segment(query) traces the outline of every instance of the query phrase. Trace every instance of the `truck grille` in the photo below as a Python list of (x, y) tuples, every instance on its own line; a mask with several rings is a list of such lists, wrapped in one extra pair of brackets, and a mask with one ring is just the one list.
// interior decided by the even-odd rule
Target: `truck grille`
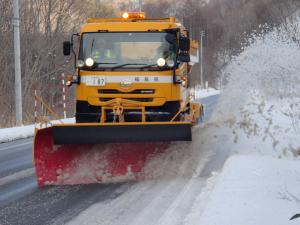
[[(153, 98), (123, 98), (125, 99), (134, 101), (143, 102), (152, 102), (153, 100)], [(103, 102), (109, 101), (115, 99), (113, 98), (100, 98), (100, 101)]]

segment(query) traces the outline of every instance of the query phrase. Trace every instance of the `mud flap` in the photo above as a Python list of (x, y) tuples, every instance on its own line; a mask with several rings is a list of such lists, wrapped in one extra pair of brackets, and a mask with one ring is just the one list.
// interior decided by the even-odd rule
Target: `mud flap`
[[(56, 130), (57, 127), (52, 127), (39, 130), (36, 132), (34, 142), (34, 162), (36, 171), (38, 186), (51, 185), (70, 185), (77, 184), (100, 183), (123, 182), (133, 180), (144, 180), (143, 170), (145, 165), (152, 156), (165, 151), (169, 146), (170, 142), (152, 142), (130, 143), (98, 144), (83, 144), (83, 140), (76, 141), (76, 138), (85, 137), (89, 137), (92, 131), (85, 127), (75, 132), (68, 130), (60, 129)], [(58, 143), (75, 141), (77, 144), (62, 144), (60, 145), (54, 144), (54, 135), (62, 134), (67, 141), (58, 141)], [(114, 142), (123, 136), (114, 135)], [(90, 143), (95, 143), (96, 139), (88, 139)], [(96, 130), (97, 134), (99, 134), (100, 130)], [(75, 139), (71, 134), (75, 135)], [(63, 134), (59, 132), (65, 132)]]

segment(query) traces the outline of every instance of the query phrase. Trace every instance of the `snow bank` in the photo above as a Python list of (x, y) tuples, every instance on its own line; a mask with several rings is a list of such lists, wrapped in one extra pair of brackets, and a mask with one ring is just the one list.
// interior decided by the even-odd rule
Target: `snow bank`
[(299, 188), (300, 182), (300, 165), (298, 161), (294, 160), (281, 160), (270, 157), (252, 156), (234, 156), (227, 161), (214, 189), (209, 202), (202, 216), (199, 216), (198, 204), (194, 206), (193, 211), (190, 215), (188, 224), (196, 224), (215, 225), (254, 225), (261, 224), (265, 225), (269, 224), (276, 225), (299, 224), (299, 221), (288, 221), (294, 214), (299, 213), (300, 192)]
[(16, 127), (0, 129), (0, 143), (13, 141), (14, 140), (31, 137), (34, 135), (34, 125), (28, 125), (26, 126)]
[[(33, 136), (34, 135), (34, 131), (35, 125), (28, 125), (24, 126), (16, 127), (0, 129), (0, 143), (13, 141), (19, 139), (28, 138)], [(70, 118), (68, 119), (62, 119), (61, 121), (64, 123), (73, 123), (75, 122), (74, 118)], [(55, 124), (60, 123), (59, 119), (54, 121), (51, 121), (52, 124)]]

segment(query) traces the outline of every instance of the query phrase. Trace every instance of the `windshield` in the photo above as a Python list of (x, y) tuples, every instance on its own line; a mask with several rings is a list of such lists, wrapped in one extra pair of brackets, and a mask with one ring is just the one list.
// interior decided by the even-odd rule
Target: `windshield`
[[(170, 69), (175, 66), (176, 46), (166, 41), (166, 37), (167, 33), (149, 33), (134, 32), (132, 33), (83, 33), (80, 50), (79, 59), (84, 61), (88, 58), (92, 58), (95, 63), (92, 69), (111, 69), (115, 70), (128, 69)], [(165, 65), (159, 67), (157, 63), (162, 57), (165, 61)]]

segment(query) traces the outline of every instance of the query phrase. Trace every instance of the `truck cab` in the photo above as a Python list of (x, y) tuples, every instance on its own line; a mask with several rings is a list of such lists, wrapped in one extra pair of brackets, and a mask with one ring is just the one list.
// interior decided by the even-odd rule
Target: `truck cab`
[[(83, 25), (79, 34), (73, 34), (71, 42), (64, 42), (64, 55), (70, 55), (73, 51), (75, 62), (75, 67), (76, 74), (69, 79), (68, 84), (77, 84), (76, 91), (76, 123), (141, 122), (152, 122), (179, 121), (184, 120), (184, 114), (189, 112), (189, 97), (188, 86), (192, 64), (190, 54), (191, 44), (187, 30), (172, 17), (168, 18), (146, 18), (144, 13), (138, 12), (136, 13), (124, 13), (122, 18), (91, 18)], [(80, 40), (79, 52), (75, 52), (73, 48), (73, 39), (76, 35)]]

